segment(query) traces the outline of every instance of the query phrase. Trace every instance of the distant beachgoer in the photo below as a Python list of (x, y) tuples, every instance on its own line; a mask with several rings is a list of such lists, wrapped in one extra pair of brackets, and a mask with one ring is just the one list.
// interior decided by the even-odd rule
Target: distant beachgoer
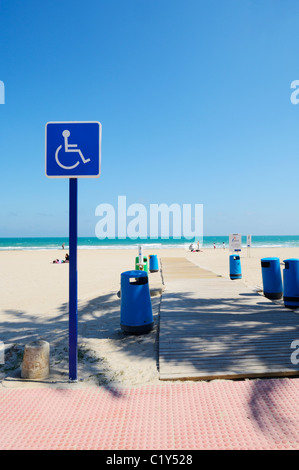
[(65, 256), (65, 259), (59, 260), (61, 259), (57, 259), (53, 260), (53, 264), (58, 264), (69, 263), (69, 256), (67, 253)]
[(225, 249), (225, 243), (223, 241), (223, 249)]
[(213, 246), (214, 248), (215, 250), (216, 248), (215, 242)]
[(200, 243), (198, 240), (197, 245), (196, 251), (194, 248), (194, 251), (199, 252), (203, 251), (201, 250), (200, 249)]
[(65, 245), (65, 243), (62, 243), (62, 248), (64, 251)]

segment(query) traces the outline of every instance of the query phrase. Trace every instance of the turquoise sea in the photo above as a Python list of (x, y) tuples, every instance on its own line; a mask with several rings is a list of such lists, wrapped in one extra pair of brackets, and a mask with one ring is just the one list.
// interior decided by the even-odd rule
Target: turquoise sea
[[(138, 244), (142, 244), (145, 249), (150, 248), (168, 248), (189, 246), (193, 242), (198, 240), (180, 239), (163, 239), (159, 238), (155, 239), (139, 239), (135, 240), (129, 239), (108, 239), (100, 240), (95, 237), (78, 237), (78, 249), (128, 249), (137, 248)], [(63, 242), (65, 245), (65, 249), (68, 249), (68, 237), (43, 237), (29, 238), (0, 238), (0, 250), (42, 250), (61, 249)], [(299, 235), (288, 236), (284, 235), (270, 236), (258, 236), (252, 235), (252, 247), (299, 247)], [(203, 236), (202, 248), (212, 248), (215, 242), (216, 247), (223, 247), (223, 241), (228, 248), (229, 236)], [(246, 236), (242, 236), (242, 245), (246, 248)]]

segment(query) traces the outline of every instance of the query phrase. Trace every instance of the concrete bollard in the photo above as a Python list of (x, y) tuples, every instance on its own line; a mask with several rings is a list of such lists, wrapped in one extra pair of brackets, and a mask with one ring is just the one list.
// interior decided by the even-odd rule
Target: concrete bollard
[(34, 341), (25, 345), (24, 352), (23, 360), (22, 364), (21, 377), (25, 379), (43, 379), (48, 377), (50, 372), (50, 346), (48, 342), (41, 340), (37, 341)]

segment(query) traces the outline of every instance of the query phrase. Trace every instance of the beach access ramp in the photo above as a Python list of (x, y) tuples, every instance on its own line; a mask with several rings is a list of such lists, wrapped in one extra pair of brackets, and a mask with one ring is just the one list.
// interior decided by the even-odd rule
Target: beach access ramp
[(161, 259), (163, 281), (165, 285), (160, 310), (159, 349), (159, 372), (161, 380), (194, 380), (235, 379), (259, 377), (294, 376), (299, 375), (299, 365), (293, 364), (294, 350), (294, 341), (298, 339), (299, 348), (299, 330), (298, 326), (299, 314), (284, 307), (283, 302), (273, 302), (247, 287), (242, 280), (231, 280), (201, 268), (183, 257)]

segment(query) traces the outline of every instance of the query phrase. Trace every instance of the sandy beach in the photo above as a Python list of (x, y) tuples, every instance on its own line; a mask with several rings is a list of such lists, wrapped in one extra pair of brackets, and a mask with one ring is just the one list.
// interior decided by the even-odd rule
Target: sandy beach
[[(1, 387), (24, 387), (43, 386), (64, 387), (69, 386), (68, 381), (68, 264), (52, 264), (53, 259), (63, 259), (67, 251), (62, 249), (38, 251), (0, 251), (1, 274), (0, 272), (1, 320), (0, 339), (5, 345), (6, 356), (4, 365), (0, 365), (0, 373)], [(111, 250), (78, 250), (78, 347), (78, 387), (93, 386), (137, 386), (153, 383), (160, 384), (157, 366), (159, 308), (164, 295), (152, 296), (152, 302), (155, 325), (152, 331), (146, 335), (130, 336), (123, 334), (120, 327), (120, 300), (117, 294), (120, 289), (120, 276), (122, 272), (134, 269), (136, 249)], [(50, 343), (51, 356), (50, 360), (51, 374), (48, 380), (40, 382), (25, 381), (18, 378), (25, 344), (38, 339), (44, 339)], [(261, 257), (276, 256), (282, 261), (290, 257), (299, 258), (299, 248), (250, 248), (250, 257), (245, 248), (241, 254), (242, 282), (252, 289), (262, 289), (262, 280), (260, 264)], [(159, 259), (166, 257), (185, 257), (199, 266), (210, 270), (224, 277), (229, 277), (229, 250), (220, 248), (214, 249), (204, 249), (200, 252), (191, 253), (182, 248), (175, 249), (159, 249), (155, 251)], [(162, 285), (161, 272), (149, 274), (150, 289), (168, 287)], [(154, 254), (144, 250), (144, 255)]]

